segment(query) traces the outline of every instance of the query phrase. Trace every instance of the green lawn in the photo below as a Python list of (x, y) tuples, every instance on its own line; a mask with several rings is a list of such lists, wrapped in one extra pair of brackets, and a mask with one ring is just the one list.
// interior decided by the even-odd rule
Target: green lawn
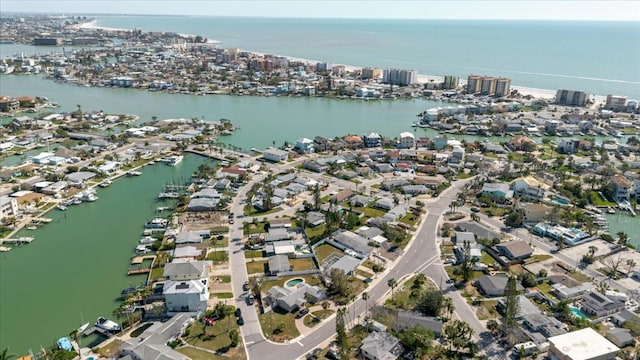
[(154, 268), (151, 270), (150, 277), (150, 281), (152, 282), (157, 280), (162, 279), (163, 275), (164, 269), (163, 267), (157, 267), (159, 268)]
[[(462, 281), (462, 277), (460, 276), (455, 275), (454, 272), (456, 268), (460, 267), (460, 265), (455, 265), (453, 266), (447, 266), (446, 265), (445, 270), (450, 278), (453, 279), (458, 282)], [(469, 282), (471, 282), (477, 278), (484, 275), (485, 274), (481, 271), (472, 271), (470, 277)]]
[(583, 283), (587, 282), (591, 280), (589, 277), (578, 271), (572, 272), (569, 276), (575, 280), (581, 283)]
[(320, 310), (312, 312), (310, 315), (306, 315), (304, 319), (303, 320), (304, 325), (308, 327), (312, 327), (320, 323), (320, 321), (325, 319), (332, 315), (334, 311), (329, 309), (327, 310)]
[(444, 244), (440, 247), (442, 255), (453, 255), (454, 253), (454, 246), (451, 244)]
[(266, 232), (265, 227), (268, 223), (269, 222), (256, 221), (255, 223), (251, 222), (247, 222), (243, 224), (244, 235), (248, 235), (255, 234), (264, 233)]
[[(228, 335), (228, 330), (240, 330), (235, 320), (235, 316), (231, 315), (224, 319), (219, 320), (212, 326), (203, 327), (202, 323), (198, 321), (194, 321), (188, 328), (188, 334), (182, 337), (189, 344), (210, 350), (224, 353), (234, 359), (244, 359), (244, 351), (241, 344), (235, 348), (229, 348), (231, 341)], [(210, 353), (208, 358), (212, 358)]]
[(499, 315), (496, 309), (497, 300), (488, 300), (480, 302), (476, 311), (479, 320), (483, 320), (494, 319)]
[(225, 292), (221, 293), (212, 293), (211, 295), (212, 299), (214, 297), (220, 299), (229, 299), (233, 298), (233, 294), (229, 292)]
[(402, 222), (413, 227), (414, 227), (419, 220), (419, 217), (411, 213), (409, 213), (400, 219), (401, 223)]
[(220, 275), (215, 277), (221, 281), (221, 282), (226, 283), (230, 283), (231, 281), (231, 276), (229, 275)]
[(556, 297), (551, 293), (553, 289), (551, 285), (546, 281), (545, 281), (541, 283), (536, 285), (537, 290), (541, 293), (550, 298), (553, 299)]
[(207, 259), (218, 263), (225, 262), (229, 259), (227, 251), (213, 251), (208, 254)]
[(267, 211), (261, 211), (255, 208), (253, 205), (249, 204), (244, 207), (243, 212), (244, 216), (262, 216), (282, 211), (282, 208), (278, 207), (272, 209)]
[(218, 226), (210, 229), (211, 233), (225, 233), (229, 232), (229, 227), (225, 226)]
[(289, 262), (292, 267), (294, 271), (307, 270), (312, 270), (317, 269), (316, 265), (313, 259), (311, 258), (300, 258), (298, 259), (290, 259)]
[(98, 353), (107, 358), (116, 357), (119, 353), (119, 349), (122, 344), (122, 341), (116, 339), (103, 347), (102, 347), (97, 350)]
[(305, 228), (305, 232), (307, 236), (310, 240), (320, 240), (320, 239), (324, 233), (326, 228), (326, 224), (322, 224), (313, 228), (309, 227)]
[(374, 274), (358, 269), (356, 270), (356, 274), (366, 278), (370, 278), (374, 276)]
[(494, 264), (492, 263), (496, 262), (494, 258), (486, 252), (484, 251), (482, 251), (480, 261), (481, 263), (489, 265), (490, 264)]
[[(286, 313), (277, 309), (264, 314), (259, 314), (259, 320), (265, 337), (273, 341), (280, 342), (284, 342), (287, 340), (295, 338), (300, 335), (300, 334), (295, 324), (295, 315), (292, 313)], [(281, 326), (281, 330), (277, 330), (280, 323), (285, 326)]]
[(260, 260), (262, 261), (252, 261), (247, 263), (247, 268), (248, 274), (264, 273), (267, 269), (267, 263), (269, 263), (265, 260)]
[(343, 254), (343, 251), (331, 245), (325, 243), (319, 246), (314, 249), (314, 252), (320, 264), (330, 255), (333, 253)]
[(363, 208), (354, 208), (354, 210), (358, 210), (364, 213), (365, 216), (370, 218), (383, 216), (385, 213), (384, 211), (370, 207), (365, 207)]
[(266, 253), (264, 251), (258, 250), (247, 250), (245, 253), (245, 257), (249, 259), (250, 258), (257, 258), (266, 257)]
[(530, 264), (532, 263), (544, 261), (549, 259), (553, 257), (552, 256), (547, 254), (535, 254), (537, 255), (533, 255), (529, 258), (525, 260), (525, 264)]
[(284, 288), (286, 281), (296, 278), (300, 278), (304, 279), (307, 284), (312, 285), (320, 285), (321, 281), (318, 275), (295, 275), (291, 276), (281, 277), (277, 280), (264, 282), (262, 289), (262, 292), (266, 292), (274, 286), (279, 286)]

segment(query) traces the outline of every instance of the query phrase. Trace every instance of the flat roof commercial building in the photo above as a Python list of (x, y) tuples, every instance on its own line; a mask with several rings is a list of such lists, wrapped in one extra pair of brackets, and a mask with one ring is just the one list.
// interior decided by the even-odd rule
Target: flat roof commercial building
[(587, 328), (548, 338), (550, 345), (549, 351), (553, 358), (560, 360), (611, 360), (615, 359), (619, 348), (611, 342), (599, 334), (591, 328)]

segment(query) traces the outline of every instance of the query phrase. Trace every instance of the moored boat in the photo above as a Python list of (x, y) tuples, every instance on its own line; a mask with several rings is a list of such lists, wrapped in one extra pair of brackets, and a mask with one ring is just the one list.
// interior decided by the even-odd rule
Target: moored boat
[(77, 333), (80, 334), (84, 332), (88, 327), (90, 323), (88, 322), (82, 325), (77, 329)]
[(112, 184), (112, 181), (109, 179), (104, 179), (103, 181), (98, 184), (98, 186), (102, 187), (104, 187), (102, 188), (107, 187)]
[(113, 321), (105, 318), (106, 317), (99, 317), (96, 322), (95, 325), (96, 327), (109, 332), (119, 332), (121, 328), (120, 325)]
[(67, 206), (66, 206), (62, 203), (60, 203), (55, 207), (59, 210), (63, 211), (67, 210)]

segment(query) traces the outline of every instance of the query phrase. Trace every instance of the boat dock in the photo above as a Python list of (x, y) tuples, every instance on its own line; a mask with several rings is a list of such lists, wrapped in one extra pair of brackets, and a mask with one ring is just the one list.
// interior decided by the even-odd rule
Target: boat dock
[(151, 272), (151, 268), (146, 268), (144, 269), (132, 269), (128, 270), (127, 275), (133, 275), (142, 274), (146, 274)]
[(19, 238), (13, 238), (1, 239), (0, 241), (0, 245), (4, 243), (10, 243), (16, 245), (14, 246), (18, 246), (30, 243), (35, 239), (32, 237), (21, 237)]
[(88, 336), (94, 333), (97, 333), (108, 338), (109, 338), (115, 335), (114, 334), (109, 332), (106, 330), (94, 326), (90, 328), (89, 328), (82, 332), (83, 336)]
[(131, 259), (131, 265), (137, 265), (141, 264), (144, 260), (151, 259), (152, 261), (155, 257), (155, 255), (147, 255), (145, 256), (137, 256)]

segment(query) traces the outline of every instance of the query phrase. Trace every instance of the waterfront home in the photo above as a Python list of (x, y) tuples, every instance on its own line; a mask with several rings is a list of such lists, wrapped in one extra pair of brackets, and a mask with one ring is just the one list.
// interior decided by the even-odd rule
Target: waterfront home
[(181, 232), (175, 237), (174, 242), (176, 245), (181, 244), (198, 244), (202, 243), (204, 239), (208, 239), (210, 236), (210, 230), (192, 230), (190, 231), (185, 231)]
[(176, 247), (171, 253), (172, 258), (183, 258), (193, 260), (195, 260), (201, 256), (202, 256), (202, 250), (197, 248), (194, 246), (184, 246), (180, 247)]
[(300, 153), (304, 154), (313, 153), (314, 151), (314, 141), (310, 139), (304, 137), (299, 139), (296, 142), (295, 147)]
[(209, 290), (209, 277), (195, 280), (165, 280), (163, 288), (163, 292), (167, 314), (172, 315), (176, 313), (183, 312), (195, 314), (204, 312), (207, 308), (210, 295)]
[(78, 187), (84, 187), (86, 181), (90, 180), (97, 176), (98, 175), (92, 172), (81, 171), (79, 172), (71, 173), (66, 176), (66, 180), (72, 185)]
[(364, 146), (367, 148), (372, 148), (381, 147), (381, 137), (378, 133), (372, 132), (363, 136)]
[(279, 286), (275, 286), (268, 290), (265, 299), (266, 303), (273, 308), (280, 308), (285, 311), (292, 312), (304, 306), (308, 302), (313, 303), (317, 303), (327, 298), (327, 294), (326, 291), (316, 286), (312, 286), (304, 282), (303, 282), (291, 287), (287, 286), (283, 287)]
[(182, 259), (175, 259), (171, 262), (164, 265), (163, 278), (167, 280), (177, 281), (188, 280), (206, 279), (209, 275), (209, 270), (211, 266), (211, 261), (190, 261)]
[(240, 169), (241, 168), (234, 166), (230, 166), (232, 167), (224, 167), (221, 169), (219, 171), (220, 176), (228, 178), (237, 179), (245, 175), (246, 174), (246, 170)]
[(391, 334), (385, 331), (381, 332), (373, 331), (369, 336), (362, 340), (359, 350), (364, 359), (371, 360), (384, 360), (395, 359), (399, 357), (403, 350), (402, 346), (397, 338)]
[(278, 162), (285, 161), (288, 157), (288, 152), (286, 151), (275, 148), (270, 147), (266, 149), (265, 149), (263, 153), (263, 158), (266, 160), (273, 162)]
[(537, 147), (537, 143), (533, 140), (525, 136), (516, 137), (511, 139), (507, 144), (509, 148), (515, 151), (521, 151), (530, 152), (535, 151)]
[(363, 147), (363, 142), (362, 138), (356, 135), (347, 135), (349, 136), (345, 136), (343, 140), (345, 141), (346, 146), (350, 149), (355, 150), (359, 149)]
[(614, 190), (613, 196), (615, 201), (621, 202), (624, 201), (629, 201), (631, 192), (633, 185), (633, 183), (627, 179), (624, 175), (616, 174), (610, 177), (610, 182), (613, 186)]
[(18, 215), (18, 203), (16, 197), (0, 196), (0, 220), (10, 217), (14, 217)]
[(558, 140), (558, 142), (557, 151), (562, 154), (575, 154), (579, 148), (580, 140), (573, 138), (562, 138)]
[(123, 342), (119, 350), (119, 354), (121, 358), (129, 358), (135, 360), (187, 360), (188, 357), (171, 348), (168, 344), (182, 335), (187, 327), (193, 320), (191, 316), (187, 314), (177, 314), (164, 323), (158, 322), (154, 323), (148, 328), (138, 337), (129, 339)]

